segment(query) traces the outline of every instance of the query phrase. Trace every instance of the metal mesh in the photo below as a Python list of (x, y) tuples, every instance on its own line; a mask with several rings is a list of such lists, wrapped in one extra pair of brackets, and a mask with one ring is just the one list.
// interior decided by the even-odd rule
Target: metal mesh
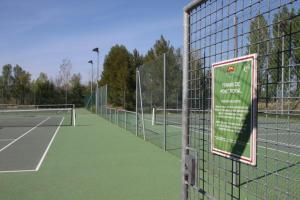
[[(181, 124), (180, 126), (181, 117), (180, 112), (175, 112), (181, 109), (182, 101), (182, 73), (181, 54), (180, 50), (174, 51), (170, 51), (160, 56), (156, 59), (141, 66), (138, 73), (138, 90), (139, 88), (138, 111), (140, 117), (139, 122), (139, 133), (145, 131), (145, 139), (169, 152), (179, 156), (181, 151)], [(174, 123), (175, 121), (179, 123)]]
[[(198, 171), (197, 187), (188, 187), (188, 199), (299, 199), (300, 193), (300, 87), (300, 1), (286, 0), (238, 0), (232, 1), (224, 0), (194, 1), (187, 9), (188, 21), (188, 75), (188, 107), (190, 111), (188, 116), (189, 138), (189, 146), (197, 150), (198, 156)], [(258, 53), (258, 123), (257, 166), (253, 167), (245, 164), (236, 163), (229, 159), (214, 155), (210, 151), (210, 123), (211, 81), (210, 77), (211, 65), (216, 62), (246, 55), (251, 53)]]
[(160, 57), (153, 61), (145, 64), (140, 67), (137, 74), (138, 76), (138, 98), (139, 96), (138, 102), (139, 124), (138, 135), (143, 132), (145, 135), (145, 139), (158, 146), (162, 148), (164, 147), (164, 127), (158, 125), (152, 124), (152, 114), (153, 108), (163, 108), (164, 96), (163, 76), (164, 66), (164, 57), (160, 55)]
[[(182, 73), (181, 50), (173, 50), (158, 57), (158, 58), (139, 67), (136, 72), (136, 112), (117, 108), (111, 108), (108, 96), (109, 96), (110, 90), (109, 86), (104, 86), (99, 88), (98, 107), (98, 114), (113, 123), (132, 132), (139, 137), (152, 143), (163, 149), (172, 153), (179, 157), (181, 150), (181, 116), (182, 94)], [(153, 119), (154, 115), (156, 119), (154, 123)]]
[(108, 84), (98, 88), (98, 103), (97, 101), (98, 108), (98, 112), (97, 114), (107, 120), (117, 125), (122, 128), (131, 132), (136, 135), (136, 112), (122, 109), (109, 107), (110, 104), (108, 98), (109, 89)]
[(165, 114), (166, 116), (166, 150), (179, 157), (181, 152), (181, 135), (182, 131), (181, 126), (181, 114), (180, 110), (182, 107), (182, 54), (181, 49), (174, 52), (170, 52), (166, 54), (166, 74), (165, 78), (166, 88), (165, 92), (166, 98)]
[(95, 92), (94, 92), (90, 95), (85, 97), (84, 102), (85, 108), (92, 112), (95, 112), (95, 103), (96, 99), (95, 96)]
[(98, 103), (98, 114), (104, 116), (106, 113), (105, 107), (107, 106), (108, 97), (107, 96), (107, 85), (101, 87), (99, 87), (98, 92), (98, 94), (99, 96), (97, 100), (98, 100), (97, 105)]

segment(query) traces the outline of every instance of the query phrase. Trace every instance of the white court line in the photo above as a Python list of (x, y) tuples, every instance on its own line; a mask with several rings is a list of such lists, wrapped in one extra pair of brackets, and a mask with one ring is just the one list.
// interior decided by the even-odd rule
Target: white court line
[(258, 135), (268, 135), (266, 136), (271, 135), (300, 135), (300, 133), (296, 132), (292, 132), (284, 133), (286, 132), (283, 132), (279, 133), (263, 133)]
[[(296, 154), (289, 152), (281, 150), (275, 149), (268, 147), (267, 148), (267, 149), (280, 152), (283, 153), (291, 155), (298, 157), (300, 157), (300, 155), (298, 154)], [(180, 126), (172, 125), (166, 125), (169, 126), (180, 129), (182, 128)], [(260, 148), (266, 149), (266, 147), (258, 145), (256, 145)], [(266, 140), (265, 141), (269, 142), (273, 142), (275, 141)], [(299, 148), (299, 146), (293, 145), (288, 145), (291, 146), (297, 146), (295, 147)], [(259, 140), (263, 140), (264, 139), (258, 138), (258, 142)], [(152, 120), (145, 119), (144, 120), (150, 121)], [(205, 135), (208, 135), (206, 132)], [(283, 144), (285, 144), (284, 142)]]
[(1, 152), (6, 149), (13, 144), (23, 137), (29, 133), (33, 130), (35, 129), (49, 119), (51, 117), (49, 117), (39, 123), (35, 126), (20, 136), (19, 137), (15, 139), (11, 142), (5, 146), (1, 149), (0, 148), (0, 152)]
[(55, 137), (59, 130), (63, 121), (64, 121), (64, 117), (63, 117), (60, 123), (51, 139), (45, 151), (38, 164), (35, 170), (36, 171), (38, 171), (40, 168), (42, 163), (45, 158), (48, 151), (49, 151), (50, 147), (53, 142)]
[(11, 141), (15, 139), (13, 139), (0, 139), (0, 141)]
[(260, 138), (258, 138), (258, 141), (266, 142), (270, 143), (274, 145), (278, 145), (277, 144), (287, 147), (289, 147), (300, 148), (300, 146), (296, 145), (289, 144), (285, 143), (272, 140), (268, 140)]
[[(268, 147), (267, 148), (269, 150), (271, 150), (280, 152), (285, 154), (292, 155), (298, 157), (300, 157), (300, 155), (298, 154), (291, 153), (286, 151), (275, 149)], [(266, 149), (266, 148), (267, 147), (261, 146), (258, 145), (258, 147)]]
[(10, 171), (0, 171), (0, 175), (2, 173), (14, 173), (27, 172), (36, 172), (36, 170), (14, 170)]

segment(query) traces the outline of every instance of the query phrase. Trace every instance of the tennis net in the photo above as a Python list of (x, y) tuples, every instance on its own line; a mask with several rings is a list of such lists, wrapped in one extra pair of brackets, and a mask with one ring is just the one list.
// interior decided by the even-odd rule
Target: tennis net
[(0, 110), (17, 110), (19, 109), (24, 110), (31, 109), (29, 110), (36, 109), (52, 109), (69, 108), (75, 108), (75, 105), (73, 104), (49, 104), (35, 105), (37, 104), (30, 105), (12, 104), (0, 104)]
[(70, 126), (75, 125), (75, 109), (71, 108), (43, 108), (39, 109), (16, 109), (0, 110), (0, 128), (7, 127), (20, 127), (43, 126), (57, 126), (60, 124), (66, 126)]

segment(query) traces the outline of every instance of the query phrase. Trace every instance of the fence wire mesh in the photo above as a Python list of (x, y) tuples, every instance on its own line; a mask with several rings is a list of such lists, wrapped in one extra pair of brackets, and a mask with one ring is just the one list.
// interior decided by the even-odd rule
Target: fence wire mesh
[(152, 119), (153, 109), (159, 108), (163, 108), (164, 96), (163, 84), (164, 58), (162, 55), (158, 59), (143, 65), (138, 69), (138, 83), (139, 91), (138, 95), (140, 104), (138, 106), (138, 113), (144, 115), (140, 117), (139, 124), (141, 128), (139, 128), (139, 132), (142, 132), (144, 130), (146, 136), (146, 140), (148, 140), (154, 144), (162, 148), (164, 147), (164, 127), (159, 124), (152, 123)]
[(95, 100), (96, 102), (95, 96), (95, 92), (91, 93), (90, 95), (86, 96), (85, 96), (84, 100), (84, 104), (86, 109), (92, 112), (95, 112)]
[[(300, 193), (300, 51), (300, 2), (293, 0), (237, 0), (233, 1), (223, 0), (209, 0), (207, 1), (195, 1), (186, 11), (188, 18), (188, 71), (189, 141), (189, 146), (197, 150), (198, 156), (198, 177), (197, 182), (198, 188), (188, 187), (188, 199), (299, 199)], [(212, 63), (225, 60), (253, 53), (258, 53), (258, 122), (257, 167), (239, 163), (235, 167), (235, 161), (214, 155), (210, 151), (210, 139), (211, 79), (210, 75)]]
[(136, 103), (136, 109), (133, 111), (129, 111), (122, 108), (113, 107), (113, 105), (110, 101), (110, 89), (108, 85), (103, 86), (99, 88), (98, 97), (98, 112), (97, 114), (117, 125), (130, 131), (140, 137), (156, 145), (161, 148), (166, 150), (180, 157), (181, 147), (181, 121), (182, 89), (182, 71), (181, 52), (179, 48), (178, 50), (173, 50), (163, 55), (159, 56), (152, 61), (144, 64), (137, 69), (136, 76), (136, 91), (135, 95)]
[(115, 108), (110, 105), (112, 104), (109, 100), (109, 92), (110, 90), (107, 84), (98, 88), (98, 100), (97, 104), (98, 108), (98, 112), (97, 114), (107, 120), (117, 125), (122, 128), (131, 132), (136, 135), (136, 129), (137, 125), (136, 120), (137, 116), (135, 111), (132, 111), (126, 110), (122, 108)]
[(174, 51), (176, 50), (165, 53), (156, 59), (143, 65), (139, 69), (138, 86), (140, 90), (139, 97), (140, 104), (138, 108), (139, 117), (143, 113), (142, 119), (138, 122), (144, 122), (139, 130), (145, 130), (146, 140), (178, 156), (180, 155), (181, 149), (181, 109), (182, 79), (181, 50)]

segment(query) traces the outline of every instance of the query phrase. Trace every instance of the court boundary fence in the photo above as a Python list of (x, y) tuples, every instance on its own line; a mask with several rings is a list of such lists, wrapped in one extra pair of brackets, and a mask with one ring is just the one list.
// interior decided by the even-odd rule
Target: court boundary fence
[[(97, 93), (98, 95), (98, 102), (96, 102), (98, 109), (97, 114), (91, 106), (87, 106), (86, 108), (96, 114), (141, 138), (180, 158), (181, 146), (181, 113), (168, 112), (168, 110), (181, 110), (181, 101), (182, 81), (181, 79), (182, 75), (181, 50), (178, 49), (171, 52), (165, 53), (157, 57), (154, 61), (146, 63), (136, 69), (136, 88), (135, 97), (136, 101), (135, 106), (135, 110), (125, 110), (124, 108), (112, 107), (109, 101), (110, 90), (109, 85), (100, 86)], [(156, 120), (159, 123), (153, 123), (152, 117), (156, 109), (160, 111), (156, 116)]]

